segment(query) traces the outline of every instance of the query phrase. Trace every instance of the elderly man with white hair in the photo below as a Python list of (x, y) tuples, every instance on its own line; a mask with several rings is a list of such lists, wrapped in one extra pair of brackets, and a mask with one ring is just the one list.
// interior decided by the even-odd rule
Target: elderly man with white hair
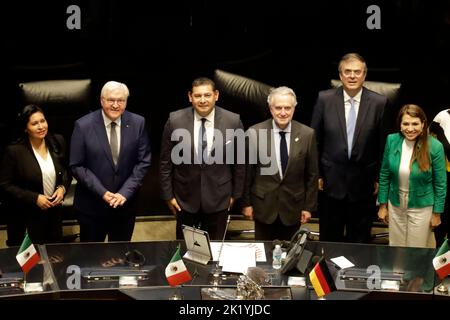
[[(251, 127), (248, 133), (249, 137), (257, 137), (250, 140), (249, 150), (258, 156), (255, 164), (250, 161), (247, 172), (245, 192), (243, 198), (243, 213), (246, 217), (255, 221), (255, 240), (290, 240), (302, 224), (308, 222), (311, 217), (311, 213), (317, 209), (317, 201), (318, 189), (317, 185), (318, 173), (318, 161), (317, 148), (314, 130), (292, 119), (294, 114), (297, 103), (296, 95), (293, 90), (287, 87), (279, 87), (272, 90), (268, 97), (268, 103), (272, 118)], [(271, 160), (269, 164), (265, 161), (266, 157)], [(268, 172), (269, 167), (275, 169)]]
[(135, 222), (135, 214), (136, 196), (150, 164), (151, 157), (150, 144), (145, 124), (145, 120), (142, 116), (126, 111), (129, 89), (125, 84), (109, 80), (103, 87), (101, 91), (100, 101), (102, 108), (86, 115), (76, 121), (71, 141), (70, 160), (70, 167), (77, 182), (74, 200), (74, 205), (78, 213), (78, 218), (80, 226), (80, 241), (85, 242), (103, 242), (108, 235), (108, 241), (127, 241), (131, 240)]

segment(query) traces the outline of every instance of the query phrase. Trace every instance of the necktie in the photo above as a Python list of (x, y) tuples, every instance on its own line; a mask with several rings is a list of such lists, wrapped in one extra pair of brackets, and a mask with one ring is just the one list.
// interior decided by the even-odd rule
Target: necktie
[(280, 159), (281, 163), (282, 175), (284, 176), (285, 171), (288, 163), (288, 153), (286, 140), (285, 136), (286, 132), (282, 131), (279, 132), (280, 136)]
[(351, 158), (351, 154), (353, 143), (354, 134), (356, 122), (356, 112), (353, 98), (350, 98), (349, 103), (350, 101), (350, 108), (347, 120), (347, 130), (348, 150), (348, 156), (349, 160)]
[(203, 158), (204, 152), (207, 147), (207, 143), (206, 130), (205, 126), (206, 118), (201, 118), (202, 123), (199, 129), (198, 142), (198, 158), (200, 159), (200, 163), (203, 163)]
[(117, 164), (119, 151), (118, 153), (118, 144), (116, 130), (115, 131), (116, 124), (115, 122), (111, 122), (110, 127), (110, 144), (112, 156), (113, 161), (116, 166)]

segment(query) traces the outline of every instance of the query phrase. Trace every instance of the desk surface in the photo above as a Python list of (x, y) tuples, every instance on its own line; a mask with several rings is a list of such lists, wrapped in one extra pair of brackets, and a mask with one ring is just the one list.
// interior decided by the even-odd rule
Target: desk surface
[[(185, 261), (186, 266), (193, 277), (192, 281), (181, 288), (169, 288), (165, 276), (165, 268), (180, 243), (182, 254), (185, 250), (184, 243), (177, 241), (153, 241), (146, 242), (75, 243), (69, 244), (56, 244), (39, 246), (42, 260), (27, 276), (27, 282), (42, 282), (44, 291), (40, 293), (24, 293), (20, 287), (3, 286), (0, 280), (0, 297), (39, 298), (92, 298), (105, 297), (121, 299), (166, 299), (178, 291), (182, 297), (193, 299), (201, 299), (201, 288), (208, 288), (212, 282), (211, 270), (213, 266), (213, 261), (206, 265)], [(327, 259), (344, 256), (356, 266), (349, 271), (345, 270), (353, 276), (343, 277), (342, 270), (335, 269), (337, 291), (328, 295), (326, 299), (360, 299), (381, 298), (393, 295), (399, 297), (413, 293), (415, 298), (428, 299), (433, 298), (433, 289), (437, 284), (432, 262), (435, 253), (435, 249), (405, 248), (376, 245), (337, 243), (311, 241), (305, 246), (315, 256), (323, 256)], [(3, 280), (24, 277), (15, 258), (17, 248), (0, 249), (0, 268), (3, 273)], [(257, 266), (266, 272), (274, 286), (287, 287), (288, 276), (300, 275), (297, 270), (292, 270), (282, 276), (271, 268), (271, 258), (272, 242), (264, 242), (267, 262), (257, 262)], [(378, 271), (381, 279), (400, 278), (398, 291), (380, 290), (375, 277)], [(310, 287), (292, 287), (292, 298), (305, 300), (316, 299), (314, 292)], [(119, 286), (119, 275), (135, 275), (137, 279), (137, 287)], [(130, 265), (125, 254), (138, 251), (138, 257), (143, 265), (139, 267)], [(219, 286), (236, 286), (237, 275), (229, 275), (220, 281)]]

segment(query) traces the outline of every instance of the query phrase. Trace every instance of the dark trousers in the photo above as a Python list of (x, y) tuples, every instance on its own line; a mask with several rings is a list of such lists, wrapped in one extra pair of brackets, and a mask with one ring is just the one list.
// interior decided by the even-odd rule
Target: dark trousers
[(369, 243), (371, 240), (371, 230), (372, 224), (375, 218), (375, 200), (372, 196), (363, 200), (355, 201), (350, 201), (347, 197), (341, 200), (335, 199), (322, 193), (319, 203), (319, 217), (320, 239), (322, 241), (344, 242), (363, 243)]
[(9, 212), (10, 216), (7, 221), (7, 235), (8, 239), (5, 243), (9, 246), (20, 246), (24, 238), (25, 232), (27, 229), (30, 239), (34, 244), (57, 243), (62, 242), (62, 216), (61, 207), (56, 207), (45, 210), (38, 210), (36, 209), (31, 212)]
[(197, 228), (208, 232), (209, 236), (211, 240), (222, 240), (225, 231), (226, 225), (227, 220), (229, 212), (228, 210), (221, 211), (213, 213), (205, 213), (201, 211), (195, 213), (191, 213), (183, 210), (178, 212), (176, 216), (177, 223), (176, 228), (176, 235), (177, 239), (184, 239), (182, 231), (182, 224), (189, 226)]
[[(434, 230), (435, 237), (436, 243), (436, 247), (439, 248), (442, 244), (445, 238), (449, 236), (450, 232), (450, 193), (447, 189), (446, 199), (445, 204), (444, 211), (441, 215), (441, 224), (437, 227)], [(447, 183), (449, 183), (450, 175), (447, 171)]]
[(255, 220), (255, 240), (268, 240), (272, 241), (276, 239), (281, 240), (290, 240), (295, 233), (300, 227), (300, 223), (289, 226), (284, 225), (281, 221), (278, 215), (276, 219), (272, 224), (266, 224)]
[(135, 222), (135, 214), (131, 212), (128, 208), (108, 208), (106, 216), (105, 214), (99, 215), (89, 215), (79, 212), (78, 213), (78, 219), (80, 226), (80, 242), (104, 242), (107, 235), (108, 237), (108, 241), (130, 241), (133, 233)]

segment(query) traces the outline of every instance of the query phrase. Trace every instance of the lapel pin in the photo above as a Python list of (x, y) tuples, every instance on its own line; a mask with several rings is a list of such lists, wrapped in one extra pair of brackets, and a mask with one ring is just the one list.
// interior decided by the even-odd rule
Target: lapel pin
[(295, 139), (295, 142), (298, 142), (299, 140), (299, 138), (297, 136)]

